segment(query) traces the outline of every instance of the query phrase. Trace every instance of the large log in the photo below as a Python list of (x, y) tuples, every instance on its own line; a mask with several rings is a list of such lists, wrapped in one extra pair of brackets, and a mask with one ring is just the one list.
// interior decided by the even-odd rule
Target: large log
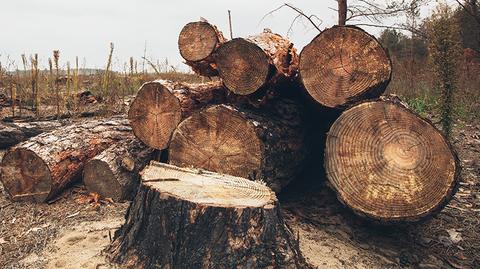
[(301, 80), (306, 90), (318, 103), (331, 108), (342, 108), (367, 98), (374, 98), (379, 96), (383, 93), (391, 79), (392, 69), (390, 58), (379, 42), (375, 38), (359, 28), (351, 26), (336, 26), (325, 30), (313, 39), (310, 44), (304, 47), (300, 55), (299, 71)]
[(335, 122), (328, 133), (325, 155), (325, 166), (328, 178), (339, 199), (356, 213), (383, 222), (416, 221), (440, 210), (454, 195), (459, 180), (460, 166), (456, 154), (446, 138), (427, 120), (421, 118), (397, 100), (393, 99), (364, 102), (344, 112)]
[(0, 123), (0, 149), (6, 149), (30, 138), (38, 135), (66, 125), (68, 122), (54, 120), (52, 121), (23, 122), (11, 122)]
[(186, 118), (194, 112), (210, 104), (219, 103), (224, 103), (226, 96), (226, 91), (219, 82), (203, 84), (189, 84), (175, 83), (163, 80), (158, 80), (146, 83), (139, 90), (135, 99), (131, 105), (128, 113), (128, 117), (134, 133), (142, 142), (153, 148), (160, 150), (167, 148), (173, 132), (182, 119)]
[(73, 125), (34, 137), (9, 150), (3, 158), (0, 169), (0, 179), (10, 197), (15, 201), (24, 200), (42, 202), (51, 199), (73, 181), (80, 178), (83, 167), (86, 162), (107, 148), (112, 144), (122, 139), (127, 135), (131, 134), (131, 130), (126, 119), (118, 117), (104, 120), (95, 120)]
[(180, 166), (189, 166), (246, 178), (253, 180), (262, 180), (277, 193), (298, 175), (302, 168), (307, 155), (304, 126), (296, 104), (285, 101), (276, 103), (270, 102), (268, 109), (260, 111), (244, 109), (225, 105), (214, 106), (193, 115), (182, 122), (175, 131), (169, 149), (169, 163)]
[(138, 187), (140, 179), (139, 173), (153, 157), (153, 150), (134, 137), (133, 135), (113, 145), (86, 163), (83, 172), (83, 181), (87, 189), (91, 192), (97, 193), (104, 198), (111, 198), (115, 201), (132, 200)]
[(273, 34), (270, 30), (266, 29), (262, 34), (245, 38), (236, 38), (224, 43), (220, 46), (215, 54), (215, 61), (221, 78), (226, 87), (235, 94), (244, 95), (248, 95), (256, 92), (261, 89), (264, 89), (280, 80), (287, 80), (293, 78), (297, 74), (298, 68), (298, 58), (296, 50), (288, 39), (284, 38), (277, 34)]
[(285, 225), (275, 194), (266, 186), (241, 178), (217, 174), (205, 171), (193, 170), (152, 162), (142, 173), (142, 183), (136, 196), (127, 213), (126, 222), (115, 234), (114, 241), (107, 249), (110, 259), (126, 268), (310, 268), (301, 254), (297, 242), (289, 228)]
[(186, 64), (192, 67), (193, 71), (200, 75), (210, 77), (217, 76), (218, 74), (217, 68), (214, 59), (213, 54), (220, 45), (226, 41), (223, 35), (216, 26), (204, 21), (197, 22), (191, 22), (184, 26), (179, 35), (178, 45), (181, 56), (186, 60)]

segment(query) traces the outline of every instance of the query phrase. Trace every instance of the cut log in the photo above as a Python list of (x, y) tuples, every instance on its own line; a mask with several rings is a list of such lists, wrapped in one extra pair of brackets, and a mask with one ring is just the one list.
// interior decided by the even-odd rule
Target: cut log
[(278, 104), (271, 103), (270, 109), (261, 112), (224, 105), (217, 105), (195, 114), (183, 121), (178, 127), (174, 133), (169, 150), (169, 162), (177, 166), (202, 168), (207, 170), (266, 182), (269, 187), (278, 192), (298, 175), (302, 168), (306, 157), (305, 134), (300, 116), (295, 104), (288, 102), (278, 102)]
[(111, 198), (115, 201), (132, 200), (138, 187), (140, 179), (139, 173), (148, 163), (153, 157), (153, 150), (131, 135), (131, 137), (124, 138), (124, 140), (113, 145), (86, 163), (83, 172), (83, 181), (87, 189), (91, 192), (97, 193), (104, 198)]
[(375, 38), (359, 28), (351, 26), (337, 26), (325, 30), (312, 40), (310, 44), (304, 47), (300, 55), (299, 71), (301, 80), (306, 90), (318, 103), (331, 108), (342, 108), (367, 98), (375, 98), (380, 96), (385, 90), (391, 78), (392, 68), (390, 58), (379, 42)]
[(275, 194), (266, 186), (241, 178), (217, 174), (205, 171), (193, 170), (152, 162), (142, 173), (142, 183), (136, 196), (128, 211), (125, 224), (115, 234), (114, 241), (107, 249), (110, 259), (128, 268), (309, 268), (300, 252), (298, 244), (289, 228), (285, 225)]
[(226, 87), (235, 94), (244, 95), (248, 95), (256, 92), (260, 89), (276, 83), (279, 79), (288, 79), (292, 78), (297, 74), (298, 68), (298, 58), (296, 50), (288, 39), (284, 38), (277, 34), (273, 34), (270, 30), (266, 29), (263, 33), (247, 38), (236, 38), (221, 45), (218, 49), (215, 55), (215, 61), (221, 78)]
[(37, 122), (26, 122), (0, 123), (0, 149), (6, 149), (30, 138), (38, 135), (66, 125), (69, 122), (59, 121), (41, 121)]
[(142, 142), (153, 148), (160, 150), (167, 148), (173, 132), (181, 120), (192, 114), (193, 112), (213, 103), (221, 103), (225, 100), (226, 92), (219, 82), (204, 84), (191, 85), (171, 82), (163, 80), (158, 80), (151, 82), (145, 83), (140, 89), (128, 112), (128, 117), (134, 133)]
[(218, 29), (217, 27), (205, 21), (201, 21), (197, 22), (191, 22), (184, 26), (179, 35), (178, 45), (181, 56), (186, 60), (186, 64), (192, 67), (193, 71), (200, 75), (210, 77), (217, 76), (218, 72), (214, 60), (213, 54), (220, 45), (226, 41), (222, 33)]
[(428, 121), (423, 119), (394, 99), (385, 99), (381, 101), (370, 101), (362, 103), (344, 112), (331, 127), (326, 141), (325, 166), (329, 181), (337, 193), (339, 199), (357, 214), (385, 222), (415, 221), (439, 211), (454, 195), (459, 180), (460, 166), (455, 152), (445, 137)]
[(43, 202), (52, 198), (61, 191), (70, 183), (80, 178), (83, 167), (86, 162), (116, 142), (131, 134), (131, 130), (126, 119), (122, 118), (113, 118), (105, 120), (95, 120), (73, 125), (34, 137), (9, 150), (4, 157), (1, 164), (0, 178), (7, 192), (14, 201), (26, 200), (39, 202)]

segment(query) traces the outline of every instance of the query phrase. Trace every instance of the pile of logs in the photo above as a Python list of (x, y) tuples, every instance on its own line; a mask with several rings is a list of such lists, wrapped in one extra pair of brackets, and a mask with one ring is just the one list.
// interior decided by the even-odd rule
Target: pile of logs
[[(227, 40), (217, 27), (205, 21), (188, 23), (182, 30), (178, 42), (180, 53), (188, 65), (200, 75), (219, 78), (204, 84), (189, 84), (160, 80), (144, 83), (130, 106), (127, 117), (88, 121), (36, 136), (10, 149), (3, 159), (0, 172), (1, 180), (12, 199), (42, 201), (51, 199), (77, 178), (82, 178), (89, 190), (116, 201), (133, 200), (124, 225), (117, 233), (108, 251), (111, 259), (132, 268), (178, 268), (223, 268), (244, 267), (309, 268), (299, 250), (298, 243), (284, 222), (276, 196), (301, 174), (308, 160), (318, 167), (324, 165), (328, 184), (337, 194), (340, 201), (357, 214), (383, 223), (416, 221), (440, 210), (452, 197), (458, 184), (460, 167), (456, 154), (446, 138), (429, 121), (418, 116), (396, 97), (381, 97), (391, 79), (392, 67), (388, 54), (374, 37), (359, 28), (350, 26), (336, 26), (323, 31), (298, 53), (289, 40), (267, 29), (255, 36)], [(154, 158), (165, 163), (152, 162)]]

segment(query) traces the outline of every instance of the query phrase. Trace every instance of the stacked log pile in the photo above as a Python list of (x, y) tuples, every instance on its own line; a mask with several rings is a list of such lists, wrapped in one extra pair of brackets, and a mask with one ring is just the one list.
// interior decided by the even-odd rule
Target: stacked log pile
[[(118, 231), (108, 251), (113, 261), (122, 263), (128, 268), (234, 268), (308, 268), (291, 233), (284, 223), (275, 194), (286, 190), (288, 185), (299, 177), (307, 161), (318, 167), (324, 165), (328, 183), (337, 194), (340, 201), (358, 215), (386, 223), (420, 220), (437, 212), (452, 198), (458, 184), (460, 167), (454, 150), (440, 132), (429, 122), (408, 109), (399, 99), (381, 97), (393, 75), (389, 55), (374, 37), (357, 27), (337, 26), (324, 30), (298, 54), (289, 40), (268, 30), (256, 36), (226, 40), (216, 26), (204, 21), (188, 23), (180, 33), (178, 42), (180, 53), (197, 74), (219, 78), (209, 83), (195, 85), (159, 80), (143, 84), (130, 107), (127, 118), (91, 121), (37, 136), (9, 150), (1, 165), (1, 180), (13, 199), (43, 201), (50, 199), (81, 175), (88, 190), (117, 201), (132, 200), (124, 226)], [(167, 164), (153, 162), (143, 170), (155, 151), (161, 152)]]

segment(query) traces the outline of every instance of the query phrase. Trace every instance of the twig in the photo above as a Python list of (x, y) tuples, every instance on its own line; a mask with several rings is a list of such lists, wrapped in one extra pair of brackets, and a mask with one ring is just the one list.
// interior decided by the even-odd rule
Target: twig
[(228, 10), (229, 24), (230, 34), (230, 38), (233, 39), (232, 23), (231, 16), (231, 10)]
[[(277, 11), (285, 7), (287, 7), (293, 10), (299, 14), (294, 18), (294, 19), (290, 27), (289, 32), (294, 22), (300, 17), (304, 17), (320, 32), (322, 31), (319, 27), (323, 22), (319, 17), (315, 15), (311, 15), (309, 16), (305, 14), (302, 10), (290, 4), (286, 3), (284, 3), (284, 4), (273, 10), (269, 12), (263, 16), (260, 22), (264, 20), (267, 16), (271, 15)], [(313, 20), (314, 18), (320, 21), (317, 25)]]
[(147, 62), (154, 70), (157, 75), (160, 75), (160, 73), (155, 65), (155, 64), (145, 57), (143, 57), (141, 58), (145, 61), (147, 61)]

